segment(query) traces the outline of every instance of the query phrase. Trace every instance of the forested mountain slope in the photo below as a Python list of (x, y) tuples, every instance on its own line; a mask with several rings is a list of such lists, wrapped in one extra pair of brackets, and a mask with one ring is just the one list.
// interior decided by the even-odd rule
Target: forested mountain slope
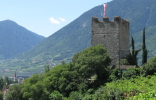
[[(33, 48), (30, 52), (25, 55), (26, 58), (40, 58), (45, 57), (48, 59), (58, 60), (62, 60), (65, 58), (70, 57), (75, 53), (90, 46), (91, 46), (91, 18), (93, 17), (97, 17), (101, 20), (102, 19), (103, 11), (103, 7), (104, 6), (100, 5), (98, 6), (93, 8), (86, 12), (69, 24), (50, 36), (41, 43), (37, 47)], [(156, 14), (156, 9), (155, 4), (156, 6), (156, 1), (154, 0), (114, 0), (112, 1), (107, 3), (108, 5), (107, 12), (107, 16), (110, 17), (110, 21), (111, 19), (112, 21), (114, 16), (120, 16), (125, 19), (130, 21), (130, 31), (131, 33), (135, 38), (140, 40), (140, 35), (136, 35), (138, 34), (138, 32), (142, 31), (145, 26), (147, 28), (156, 25), (156, 17), (154, 17)], [(152, 42), (154, 45), (155, 43), (156, 42), (152, 41), (147, 43), (149, 44)], [(140, 42), (142, 41), (137, 41)]]
[(3, 20), (5, 21), (0, 21), (0, 59), (8, 59), (18, 55), (18, 54), (23, 53), (29, 50), (33, 47), (37, 45), (39, 43), (44, 39), (45, 39), (45, 37), (38, 35), (37, 34), (30, 31), (21, 26), (14, 22), (10, 20)]

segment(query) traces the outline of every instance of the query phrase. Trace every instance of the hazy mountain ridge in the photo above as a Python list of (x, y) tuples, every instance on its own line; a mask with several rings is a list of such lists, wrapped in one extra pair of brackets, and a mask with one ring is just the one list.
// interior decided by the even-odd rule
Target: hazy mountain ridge
[[(31, 70), (32, 68), (36, 68), (37, 71), (40, 67), (43, 71), (43, 66), (50, 64), (51, 65), (55, 65), (54, 63), (60, 62), (61, 60), (70, 61), (72, 56), (76, 53), (90, 46), (91, 46), (91, 18), (94, 17), (98, 17), (100, 21), (101, 19), (102, 21), (103, 10), (103, 6), (99, 5), (82, 14), (82, 15), (66, 26), (56, 32), (47, 38), (43, 40), (40, 44), (36, 46), (28, 52), (19, 58), (24, 60), (20, 61), (22, 60), (17, 60), (17, 62), (13, 64), (15, 67), (18, 66), (26, 67)], [(114, 16), (120, 16), (125, 19), (130, 21), (130, 30), (135, 40), (137, 45), (135, 46), (141, 47), (141, 41), (142, 43), (141, 37), (143, 28), (146, 27), (150, 32), (150, 27), (154, 27), (156, 24), (156, 17), (154, 17), (156, 14), (156, 10), (155, 6), (156, 2), (155, 0), (143, 0), (145, 1), (139, 0), (115, 0), (106, 4), (108, 4), (107, 12), (107, 16), (110, 17), (110, 21), (111, 19), (112, 21)], [(152, 40), (148, 42), (148, 40), (147, 41), (147, 45), (152, 43), (152, 44), (156, 44), (156, 41)], [(146, 48), (153, 53), (155, 49), (151, 47), (149, 47), (150, 45)], [(151, 32), (151, 36), (155, 35), (155, 34)], [(148, 37), (147, 39), (150, 39), (149, 35)], [(148, 32), (147, 30), (147, 34), (148, 36)]]
[(35, 46), (44, 39), (45, 39), (45, 37), (38, 35), (35, 33), (30, 31), (14, 22), (10, 20), (3, 20), (5, 21), (0, 21), (0, 45), (1, 43), (0, 48), (0, 57), (3, 59), (8, 59), (13, 57), (21, 53), (24, 53), (29, 50), (33, 47)]
[[(148, 52), (148, 58), (149, 58), (156, 55), (156, 25), (146, 28), (145, 32), (146, 38), (146, 45)], [(135, 45), (136, 43), (135, 47), (138, 49), (141, 49), (142, 47), (142, 39), (143, 31), (141, 31), (137, 33), (134, 35)], [(138, 58), (140, 59), (142, 56), (141, 57), (141, 53), (140, 51)]]
[[(101, 5), (96, 7), (86, 12), (79, 17), (68, 25), (58, 31), (46, 39), (39, 45), (35, 48), (32, 49), (27, 55), (27, 57), (33, 57), (42, 54), (42, 56), (41, 57), (45, 55), (52, 55), (54, 59), (59, 60), (72, 56), (72, 54), (76, 53), (77, 52), (90, 46), (92, 44), (90, 43), (91, 37), (91, 17), (98, 17), (100, 21), (102, 19), (103, 11), (103, 6)], [(106, 4), (108, 4), (107, 12), (107, 16), (111, 18), (109, 19), (112, 20), (114, 16), (120, 16), (125, 19), (130, 21), (130, 28), (131, 32), (135, 37), (135, 33), (138, 32), (142, 31), (143, 28), (152, 26), (156, 24), (154, 15), (156, 15), (156, 10), (155, 6), (156, 2), (155, 0), (143, 0), (145, 1), (139, 0), (115, 0)], [(34, 54), (32, 54), (32, 52), (37, 52)], [(135, 38), (137, 39), (138, 37), (136, 36)], [(65, 55), (66, 55), (66, 57), (62, 57)], [(70, 51), (70, 53), (67, 52)]]
[(131, 29), (130, 29), (132, 34), (136, 32), (140, 32), (138, 31), (143, 30), (144, 27), (149, 27), (155, 25), (156, 25), (155, 19), (156, 19), (154, 16), (156, 15), (155, 7), (156, 1), (154, 0), (116, 0), (112, 1), (112, 2), (108, 4), (107, 15), (112, 17), (115, 16), (120, 16), (125, 19), (130, 21)]

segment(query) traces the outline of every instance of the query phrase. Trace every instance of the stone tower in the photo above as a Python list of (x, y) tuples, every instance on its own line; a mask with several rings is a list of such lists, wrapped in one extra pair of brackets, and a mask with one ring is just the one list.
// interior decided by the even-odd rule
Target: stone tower
[(116, 17), (114, 17), (114, 21), (109, 21), (109, 18), (105, 17), (104, 19), (103, 17), (103, 21), (99, 21), (98, 18), (94, 17), (92, 19), (92, 36), (91, 43), (93, 46), (96, 45), (100, 44), (105, 46), (110, 54), (112, 59), (113, 59), (112, 62), (113, 65), (116, 65), (119, 60), (119, 58), (122, 58), (127, 57), (125, 56), (129, 54), (129, 21), (123, 19), (118, 16)]

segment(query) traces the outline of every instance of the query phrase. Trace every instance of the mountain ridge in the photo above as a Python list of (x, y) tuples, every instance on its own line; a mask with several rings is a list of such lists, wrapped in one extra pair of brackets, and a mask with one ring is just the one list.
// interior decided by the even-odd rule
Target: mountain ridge
[[(46, 65), (54, 66), (54, 65), (59, 63), (63, 60), (68, 62), (71, 61), (71, 57), (76, 53), (90, 46), (91, 46), (91, 18), (94, 17), (98, 17), (99, 20), (102, 20), (103, 10), (103, 5), (99, 5), (87, 11), (70, 23), (66, 26), (56, 32), (44, 40), (38, 45), (31, 49), (30, 51), (19, 57), (20, 59), (24, 60), (24, 64), (22, 61), (18, 61), (21, 62), (17, 65), (15, 63), (15, 66), (19, 66), (26, 67), (24, 66), (30, 67), (27, 69), (33, 69), (37, 68), (37, 71), (40, 67), (43, 71), (43, 67)], [(137, 45), (142, 43), (141, 41), (141, 34), (144, 27), (149, 28), (156, 25), (156, 21), (155, 23), (156, 17), (153, 16), (156, 15), (156, 10), (155, 6), (156, 2), (155, 0), (143, 0), (145, 1), (139, 0), (113, 0), (115, 1), (108, 2), (107, 5), (108, 5), (107, 10), (107, 16), (109, 16), (110, 21), (113, 20), (114, 16), (119, 16), (124, 19), (130, 21), (130, 31), (136, 42), (136, 47)], [(156, 41), (150, 41), (146, 43), (148, 44), (147, 45), (153, 42), (152, 44), (156, 44)], [(147, 46), (147, 50), (148, 48), (152, 49), (148, 51), (154, 52), (152, 47)], [(150, 38), (152, 38), (147, 36), (149, 40)], [(148, 35), (148, 30), (147, 33)]]
[(19, 25), (15, 22), (11, 20), (3, 20), (5, 21), (0, 21), (0, 36), (1, 34), (0, 41), (0, 45), (1, 43), (0, 50), (0, 55), (1, 59), (9, 59), (14, 57), (21, 53), (24, 53), (29, 50), (33, 47), (35, 46), (44, 39), (45, 39), (45, 37), (38, 35), (35, 33), (30, 31), (22, 26)]
[[(49, 52), (44, 49), (47, 48), (51, 49), (51, 52), (56, 53), (56, 51), (57, 49), (57, 53), (60, 54), (59, 52), (70, 50), (74, 52), (71, 53), (73, 54), (82, 50), (90, 46), (91, 46), (90, 39), (91, 41), (91, 17), (98, 17), (100, 21), (101, 19), (102, 21), (103, 6), (101, 5), (99, 5), (82, 14), (82, 15), (66, 26), (61, 29), (50, 36), (44, 41), (40, 44), (39, 45), (44, 47), (39, 51), (38, 52), (39, 55), (42, 51), (42, 53), (46, 53), (43, 51)], [(152, 25), (156, 25), (156, 22), (154, 22), (150, 19), (153, 18), (154, 21), (156, 19), (152, 17), (154, 15), (150, 16), (154, 6), (153, 3), (155, 3), (156, 5), (156, 1), (152, 0), (151, 1), (145, 0), (144, 1), (140, 0), (135, 1), (133, 0), (125, 1), (127, 0), (113, 0), (115, 1), (108, 2), (107, 5), (108, 5), (107, 10), (107, 16), (110, 16), (110, 20), (113, 20), (113, 17), (116, 16), (122, 16), (120, 17), (130, 21), (130, 30), (131, 34), (135, 36), (136, 31), (137, 32), (140, 32), (144, 27), (148, 27)], [(36, 48), (29, 52), (30, 57), (32, 57), (30, 52), (38, 51), (36, 50), (39, 48)], [(156, 12), (152, 12), (152, 14), (156, 15)], [(142, 6), (137, 6), (140, 4)], [(38, 54), (34, 55), (32, 56), (38, 56), (36, 55)], [(151, 8), (151, 9), (149, 8), (150, 6)], [(65, 45), (67, 46), (62, 46)], [(119, 6), (120, 4), (120, 8)], [(136, 15), (137, 13), (137, 17)]]

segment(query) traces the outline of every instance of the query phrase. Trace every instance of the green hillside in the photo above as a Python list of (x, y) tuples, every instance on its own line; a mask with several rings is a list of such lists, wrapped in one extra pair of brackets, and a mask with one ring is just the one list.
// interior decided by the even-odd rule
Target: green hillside
[(30, 31), (21, 26), (20, 26), (16, 23), (10, 20), (6, 20), (4, 21), (0, 21), (0, 59), (7, 59), (14, 58), (12, 57), (19, 55), (17, 54), (23, 53), (29, 50), (33, 47), (35, 46), (45, 38), (45, 37), (38, 35), (37, 34)]
[[(18, 69), (16, 68), (26, 69), (27, 72), (32, 71), (36, 71), (43, 70), (43, 66), (48, 65), (54, 66), (55, 64), (59, 63), (63, 60), (69, 62), (74, 54), (90, 46), (91, 46), (91, 18), (94, 17), (98, 17), (101, 21), (102, 19), (103, 12), (103, 8), (102, 4), (100, 5), (95, 7), (84, 13), (72, 22), (56, 32), (44, 40), (38, 45), (36, 46), (28, 52), (23, 55), (21, 55), (18, 59), (4, 63), (2, 64), (6, 67), (9, 67), (11, 63), (12, 67), (13, 68)], [(147, 48), (150, 52), (149, 54), (151, 55), (156, 52), (154, 48), (155, 48), (154, 44), (156, 44), (155, 40), (150, 39), (155, 37), (154, 31), (156, 30), (154, 28), (156, 24), (156, 17), (154, 17), (156, 14), (156, 1), (154, 0), (114, 0), (112, 1), (107, 3), (108, 5), (107, 11), (107, 15), (112, 21), (114, 16), (120, 16), (125, 19), (130, 21), (130, 31), (134, 38), (137, 44), (136, 47), (141, 47), (140, 45), (142, 41), (141, 39), (142, 33), (143, 28), (146, 27), (147, 29)], [(151, 36), (149, 35), (152, 34)]]
[[(155, 36), (156, 32), (156, 25), (146, 28), (145, 32), (146, 38), (146, 44), (148, 52), (148, 58), (149, 58), (156, 55), (156, 49), (155, 51), (156, 47), (155, 45), (156, 43), (156, 34)], [(142, 47), (142, 37), (143, 31), (139, 31), (141, 32), (138, 32), (134, 34), (133, 35), (136, 45), (135, 45), (137, 49), (141, 49)], [(141, 51), (138, 55), (139, 62), (141, 62), (141, 56), (142, 58), (141, 53), (142, 53)]]
[[(27, 58), (38, 57), (48, 57), (49, 60), (49, 57), (54, 60), (62, 60), (65, 58), (70, 57), (75, 53), (90, 46), (91, 44), (90, 39), (91, 41), (91, 17), (93, 17), (94, 16), (100, 18), (98, 19), (102, 19), (101, 13), (103, 13), (103, 7), (104, 6), (100, 5), (86, 12), (72, 22), (68, 25), (58, 31), (46, 39), (36, 47), (32, 49), (29, 53), (27, 53), (25, 57)], [(138, 35), (134, 35), (138, 32), (142, 31), (144, 27), (150, 27), (156, 25), (156, 17), (153, 16), (156, 15), (156, 10), (155, 6), (156, 2), (155, 0), (136, 0), (115, 0), (113, 1), (108, 3), (108, 5), (107, 16), (111, 18), (112, 20), (114, 16), (120, 16), (125, 19), (130, 21), (130, 27), (132, 35), (133, 35), (137, 36), (134, 38), (139, 38)]]
[(110, 67), (111, 59), (109, 54), (106, 48), (101, 45), (95, 45), (97, 46), (92, 46), (79, 52), (74, 55), (71, 62), (67, 64), (63, 63), (52, 68), (51, 70), (49, 66), (46, 66), (44, 72), (40, 74), (40, 73), (35, 74), (28, 78), (24, 80), (24, 85), (21, 78), (17, 81), (12, 81), (7, 78), (0, 78), (0, 90), (3, 90), (3, 87), (7, 87), (6, 82), (8, 83), (9, 90), (5, 96), (7, 100), (156, 100), (156, 74), (155, 76), (156, 68), (156, 56), (151, 58), (147, 63), (142, 66), (144, 67), (136, 68), (130, 68), (125, 71), (121, 69), (111, 69)]

